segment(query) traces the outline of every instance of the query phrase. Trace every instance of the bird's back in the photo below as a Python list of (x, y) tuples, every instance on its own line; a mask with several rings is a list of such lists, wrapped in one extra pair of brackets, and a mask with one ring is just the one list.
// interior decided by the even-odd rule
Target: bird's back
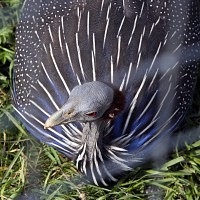
[(103, 134), (105, 148), (115, 146), (115, 150), (124, 149), (133, 156), (125, 157), (131, 160), (149, 157), (151, 146), (162, 142), (161, 138), (175, 131), (183, 119), (191, 103), (194, 88), (198, 72), (200, 56), (199, 52), (200, 38), (200, 9), (198, 0), (170, 0), (152, 1), (148, 0), (138, 1), (117, 0), (113, 1), (108, 0), (96, 1), (85, 0), (77, 1), (70, 1), (26, 0), (23, 9), (21, 18), (17, 28), (15, 65), (13, 77), (13, 89), (14, 105), (18, 115), (30, 133), (43, 142), (53, 146), (73, 161), (77, 158), (81, 143), (82, 125), (75, 123), (46, 130), (43, 127), (47, 118), (65, 103), (72, 89), (77, 85), (96, 80), (111, 84), (122, 92), (125, 99), (124, 108), (108, 126), (108, 132)]

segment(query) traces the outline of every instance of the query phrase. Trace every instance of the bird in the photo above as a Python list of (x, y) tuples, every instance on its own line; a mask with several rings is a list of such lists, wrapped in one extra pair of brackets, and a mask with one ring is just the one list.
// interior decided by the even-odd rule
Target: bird
[(159, 160), (170, 148), (173, 135), (183, 123), (192, 101), (196, 81), (199, 68), (200, 54), (200, 4), (198, 0), (79, 0), (58, 0), (54, 1), (44, 0), (25, 0), (19, 22), (16, 31), (16, 50), (14, 62), (12, 92), (13, 106), (17, 116), (29, 132), (40, 141), (56, 149), (74, 163), (79, 172), (91, 183), (100, 186), (107, 186), (118, 181), (122, 175), (150, 160)]

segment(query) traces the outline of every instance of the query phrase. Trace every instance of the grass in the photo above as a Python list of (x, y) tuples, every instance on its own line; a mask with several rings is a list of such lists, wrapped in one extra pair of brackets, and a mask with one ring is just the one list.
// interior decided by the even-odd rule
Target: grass
[[(37, 199), (48, 200), (85, 199), (89, 200), (120, 199), (134, 199), (138, 200), (142, 199), (191, 200), (196, 200), (200, 199), (200, 139), (184, 148), (184, 149), (175, 151), (170, 157), (166, 163), (156, 169), (136, 169), (117, 183), (113, 188), (102, 188), (87, 184), (83, 184), (79, 175), (73, 164), (52, 148), (38, 142), (28, 134), (20, 123), (14, 116), (11, 105), (10, 94), (11, 72), (13, 67), (14, 49), (14, 36), (15, 26), (18, 19), (18, 13), (20, 5), (20, 0), (8, 0), (0, 2), (0, 182), (0, 199), (3, 200), (17, 199), (21, 200), (25, 199), (32, 200)], [(190, 138), (198, 134), (200, 100), (199, 81), (190, 115), (184, 128), (186, 131), (185, 135)]]

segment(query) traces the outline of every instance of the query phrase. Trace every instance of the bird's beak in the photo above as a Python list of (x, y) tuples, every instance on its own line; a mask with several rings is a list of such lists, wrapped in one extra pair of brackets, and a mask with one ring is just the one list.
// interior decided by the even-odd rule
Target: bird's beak
[(73, 112), (69, 111), (65, 111), (67, 110), (63, 107), (57, 111), (50, 116), (47, 120), (44, 125), (44, 129), (50, 128), (60, 124), (62, 123), (66, 123), (70, 122), (74, 115)]

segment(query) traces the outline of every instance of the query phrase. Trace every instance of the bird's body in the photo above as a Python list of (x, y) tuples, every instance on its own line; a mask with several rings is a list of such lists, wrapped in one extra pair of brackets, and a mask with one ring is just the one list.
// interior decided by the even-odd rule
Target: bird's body
[[(157, 0), (153, 1), (147, 0), (124, 1), (98, 0), (92, 1), (86, 0), (70, 1), (26, 0), (23, 9), (22, 15), (17, 29), (13, 95), (15, 109), (28, 130), (32, 134), (41, 141), (54, 147), (64, 154), (75, 163), (78, 169), (96, 184), (108, 185), (110, 181), (116, 181), (119, 174), (136, 166), (147, 159), (156, 157), (164, 152), (168, 145), (164, 138), (174, 132), (183, 119), (190, 105), (199, 67), (200, 55), (199, 51), (200, 41), (200, 10), (198, 0)], [(69, 100), (74, 110), (79, 110), (66, 125), (61, 123), (65, 121), (63, 113), (64, 104), (69, 107)], [(85, 108), (82, 102), (90, 102), (86, 107), (98, 107), (97, 111), (91, 110), (85, 111), (87, 118), (83, 118), (79, 113)], [(90, 121), (88, 117), (97, 117)], [(68, 115), (74, 112), (68, 110)], [(74, 92), (70, 93), (74, 87)], [(99, 96), (103, 97), (98, 100)], [(55, 127), (52, 126), (63, 124)]]

